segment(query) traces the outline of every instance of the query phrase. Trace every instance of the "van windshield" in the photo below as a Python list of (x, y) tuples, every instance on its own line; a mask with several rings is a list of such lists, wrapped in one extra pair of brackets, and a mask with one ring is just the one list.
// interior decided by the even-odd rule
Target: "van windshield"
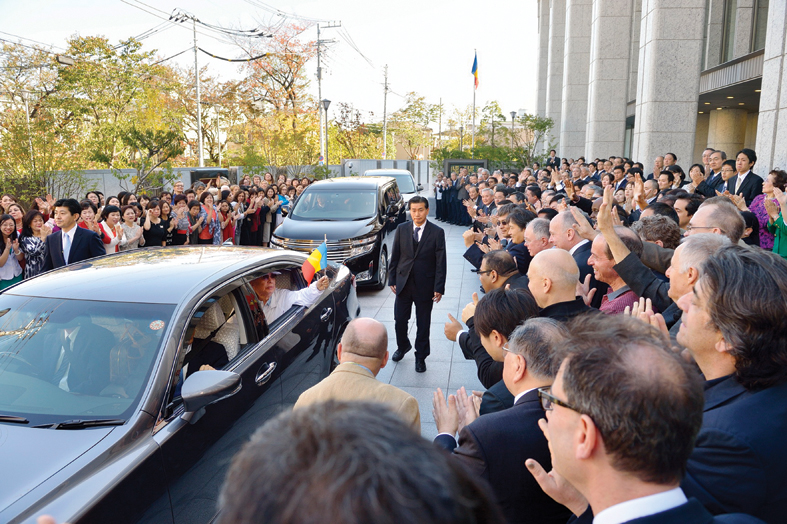
[(416, 189), (414, 185), (413, 178), (410, 174), (381, 174), (372, 176), (388, 176), (396, 179), (400, 193), (416, 193)]
[(358, 220), (370, 218), (376, 215), (377, 203), (377, 195), (376, 191), (366, 189), (362, 190), (323, 190), (315, 188), (310, 188), (299, 197), (294, 207), (291, 211), (289, 217), (296, 220), (333, 220), (337, 221)]

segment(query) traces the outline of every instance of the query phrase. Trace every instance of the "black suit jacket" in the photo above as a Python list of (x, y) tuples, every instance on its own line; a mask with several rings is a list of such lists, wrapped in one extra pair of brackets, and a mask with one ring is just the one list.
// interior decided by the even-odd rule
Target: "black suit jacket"
[(521, 275), (526, 276), (532, 258), (524, 242), (517, 244), (510, 242), (506, 245), (505, 250), (511, 254), (514, 259), (518, 270)]
[(561, 164), (561, 160), (560, 157), (555, 156), (554, 159), (552, 157), (548, 157), (545, 163), (545, 166), (556, 168), (559, 168)]
[(564, 322), (569, 320), (580, 314), (589, 313), (599, 313), (597, 309), (587, 306), (584, 302), (582, 298), (575, 298), (575, 301), (555, 303), (540, 310), (539, 316), (545, 318), (551, 318), (560, 322)]
[[(69, 254), (69, 264), (78, 262), (100, 256), (106, 255), (106, 250), (102, 241), (98, 234), (90, 230), (75, 226), (76, 230)], [(59, 268), (66, 265), (63, 252), (62, 239), (62, 231), (58, 231), (46, 237), (45, 241), (44, 260), (43, 271)]]
[[(111, 332), (105, 328), (85, 322), (81, 324), (71, 344), (70, 364), (67, 375), (66, 383), (70, 391), (90, 395), (98, 395), (110, 382), (110, 352), (115, 345), (115, 339)], [(63, 344), (60, 334), (65, 326), (58, 326), (40, 343), (41, 353), (32, 360), (40, 360), (39, 367), (42, 371), (42, 378), (50, 382), (54, 380), (56, 372), (56, 368)]]
[(587, 275), (591, 275), (590, 283), (590, 287), (597, 290), (591, 302), (591, 306), (597, 309), (600, 307), (603, 297), (608, 292), (608, 285), (597, 280), (594, 275), (593, 268), (588, 264), (588, 260), (591, 253), (592, 242), (588, 241), (576, 249), (572, 255), (580, 271), (580, 282), (583, 283)]
[(395, 285), (397, 294), (401, 293), (409, 279), (413, 279), (416, 295), (422, 299), (431, 298), (435, 292), (444, 294), (447, 268), (445, 238), (444, 230), (426, 220), (420, 242), (415, 247), (413, 242), (414, 223), (409, 221), (399, 225), (396, 230), (389, 267), (389, 285)]
[(730, 192), (738, 195), (742, 194), (748, 207), (754, 198), (762, 193), (762, 187), (763, 179), (751, 171), (745, 178), (741, 184), (738, 184), (738, 176), (733, 177), (730, 182), (734, 181), (735, 186), (734, 191), (730, 188)]
[(440, 435), (434, 439), (437, 445), (449, 451), (473, 472), (489, 482), (508, 523), (545, 523), (564, 524), (570, 516), (570, 511), (553, 500), (543, 492), (525, 466), (525, 461), (529, 458), (536, 459), (548, 472), (551, 468), (551, 460), (547, 442), (538, 425), (538, 420), (545, 417), (536, 389), (525, 394), (512, 408), (482, 416), (463, 428), (459, 435), (458, 445), (452, 436)]
[[(674, 508), (656, 514), (627, 521), (627, 524), (741, 524), (762, 524), (761, 520), (745, 514), (728, 514), (714, 517), (697, 499), (689, 498), (688, 502)], [(570, 524), (591, 524), (593, 520), (593, 511), (589, 508), (580, 518), (571, 517)]]
[(769, 523), (785, 522), (785, 510), (787, 506), (787, 449), (784, 444), (787, 433), (787, 383), (754, 392), (747, 391), (731, 376), (724, 379), (706, 383), (703, 422), (687, 466), (687, 474), (681, 486), (687, 495), (696, 497), (713, 513), (742, 512), (753, 515)]
[(724, 182), (720, 173), (708, 177), (705, 181), (701, 182), (695, 189), (695, 192), (708, 198), (716, 196), (716, 191), (721, 189)]

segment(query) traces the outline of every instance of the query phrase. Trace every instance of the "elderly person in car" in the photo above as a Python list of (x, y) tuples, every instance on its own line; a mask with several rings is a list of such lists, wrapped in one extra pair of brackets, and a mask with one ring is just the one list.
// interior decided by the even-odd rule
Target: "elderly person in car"
[(273, 322), (294, 305), (310, 307), (328, 286), (329, 280), (327, 276), (323, 276), (307, 287), (296, 291), (285, 289), (277, 289), (276, 284), (276, 275), (282, 274), (277, 271), (271, 271), (251, 281), (251, 286), (254, 290), (262, 306), (263, 312), (268, 324)]

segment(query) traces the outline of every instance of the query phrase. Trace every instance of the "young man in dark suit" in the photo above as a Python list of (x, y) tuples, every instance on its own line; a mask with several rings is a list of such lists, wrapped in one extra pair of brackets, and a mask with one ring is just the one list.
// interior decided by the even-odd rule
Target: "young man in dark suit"
[(397, 349), (391, 359), (395, 362), (399, 362), (412, 347), (407, 335), (408, 323), (411, 315), (412, 305), (415, 304), (416, 312), (417, 333), (415, 342), (416, 358), (415, 368), (418, 373), (426, 371), (425, 359), (430, 353), (429, 336), (432, 306), (440, 301), (445, 291), (446, 270), (447, 272), (445, 237), (443, 229), (427, 221), (428, 209), (428, 199), (417, 195), (410, 200), (409, 207), (412, 220), (400, 225), (396, 231), (389, 266), (389, 286), (396, 295), (395, 308), (395, 327), (397, 343)]
[(735, 163), (737, 173), (732, 182), (732, 187), (729, 188), (730, 193), (743, 196), (748, 207), (754, 198), (762, 193), (762, 187), (763, 179), (752, 172), (757, 159), (756, 154), (753, 150), (746, 148), (738, 152)]
[[(458, 426), (458, 414), (455, 399), (450, 398), (447, 406), (440, 389), (435, 393), (433, 402), (438, 433), (434, 443), (452, 453), (452, 457), (463, 463), (470, 471), (489, 482), (508, 523), (545, 523), (564, 524), (570, 515), (570, 511), (547, 496), (524, 466), (528, 457), (550, 463), (549, 445), (537, 425), (545, 415), (538, 396), (538, 388), (552, 384), (557, 368), (555, 353), (568, 336), (568, 329), (552, 319), (534, 318), (526, 321), (514, 330), (499, 358), (503, 358), (503, 380), (507, 389), (515, 398), (513, 406), (498, 412), (481, 416), (460, 430), (458, 444), (454, 437)], [(511, 291), (495, 290), (492, 294), (515, 293)]]
[(69, 264), (104, 255), (106, 251), (104, 244), (98, 234), (90, 230), (78, 227), (77, 223), (81, 213), (81, 207), (78, 201), (74, 199), (59, 199), (54, 206), (54, 220), (60, 231), (50, 234), (45, 241), (45, 253), (43, 271), (59, 268)]
[[(637, 319), (622, 315), (607, 315), (602, 322), (587, 316), (576, 319), (570, 327), (570, 336), (564, 345), (566, 353), (551, 387), (537, 390), (547, 418), (538, 422), (549, 443), (553, 469), (549, 475), (532, 457), (525, 464), (545, 492), (580, 516), (577, 522), (603, 522), (647, 524), (710, 524), (714, 523), (751, 524), (761, 522), (750, 515), (736, 514), (714, 517), (702, 503), (681, 488), (681, 481), (703, 420), (703, 385), (696, 371), (674, 352), (655, 329), (650, 329)], [(714, 468), (717, 475), (729, 475), (730, 487), (749, 482), (749, 478), (735, 477), (728, 469), (731, 463), (723, 462)]]

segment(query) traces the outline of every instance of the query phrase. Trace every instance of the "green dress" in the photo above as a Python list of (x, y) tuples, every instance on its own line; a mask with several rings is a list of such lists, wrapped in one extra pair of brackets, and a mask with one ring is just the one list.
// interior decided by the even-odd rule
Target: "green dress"
[(769, 221), (767, 226), (769, 231), (775, 236), (774, 241), (773, 252), (784, 258), (787, 258), (787, 225), (785, 224), (781, 211), (775, 222)]

